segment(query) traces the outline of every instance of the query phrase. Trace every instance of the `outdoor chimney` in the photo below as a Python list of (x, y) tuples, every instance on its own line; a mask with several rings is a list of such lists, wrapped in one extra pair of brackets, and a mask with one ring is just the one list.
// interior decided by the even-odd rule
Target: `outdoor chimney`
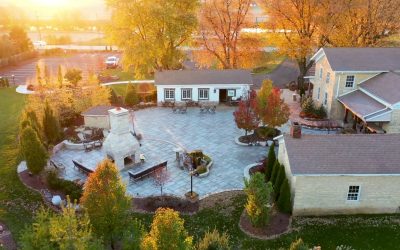
[(140, 162), (139, 153), (139, 142), (130, 130), (131, 124), (130, 125), (129, 111), (123, 108), (116, 108), (108, 111), (110, 119), (110, 125), (111, 129), (109, 135), (107, 136), (103, 145), (106, 154), (115, 161), (115, 163), (120, 170), (125, 167), (125, 161), (127, 158), (131, 161), (135, 163)]
[(293, 138), (301, 139), (299, 138), (301, 138), (301, 134), (302, 130), (301, 125), (297, 122), (293, 122), (291, 127), (290, 134)]

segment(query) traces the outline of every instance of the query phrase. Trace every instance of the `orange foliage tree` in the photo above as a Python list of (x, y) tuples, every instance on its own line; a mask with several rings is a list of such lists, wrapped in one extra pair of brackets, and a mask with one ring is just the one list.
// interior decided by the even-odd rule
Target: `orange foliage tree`
[(233, 113), (235, 122), (238, 128), (245, 130), (245, 134), (246, 136), (248, 132), (257, 128), (259, 124), (259, 121), (258, 116), (256, 112), (257, 102), (256, 95), (257, 97), (255, 90), (250, 90), (247, 96), (247, 97), (239, 102), (239, 105), (235, 112)]
[(81, 201), (83, 208), (87, 211), (95, 233), (104, 239), (104, 243), (109, 244), (113, 250), (116, 245), (122, 238), (123, 233), (127, 225), (127, 221), (128, 211), (130, 207), (130, 199), (126, 194), (126, 187), (122, 182), (117, 167), (110, 160), (106, 159), (99, 164), (94, 172), (90, 174), (86, 182), (84, 192)]
[(280, 89), (275, 87), (274, 87), (268, 97), (267, 102), (268, 103), (265, 110), (263, 110), (261, 118), (261, 119), (265, 125), (266, 123), (268, 126), (273, 128), (278, 127), (282, 125), (288, 121), (290, 113), (289, 107), (288, 106), (280, 96)]

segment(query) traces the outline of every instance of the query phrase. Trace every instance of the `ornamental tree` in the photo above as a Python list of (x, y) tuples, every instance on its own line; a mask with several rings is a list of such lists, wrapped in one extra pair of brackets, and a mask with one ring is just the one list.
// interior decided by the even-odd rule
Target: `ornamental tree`
[(44, 110), (43, 123), (43, 130), (49, 144), (54, 144), (60, 141), (61, 135), (60, 127), (59, 123), (52, 110), (48, 102), (46, 102)]
[(137, 86), (133, 84), (128, 84), (127, 86), (125, 98), (125, 105), (131, 107), (139, 103), (139, 97), (138, 93)]
[(270, 181), (272, 175), (272, 171), (276, 160), (275, 148), (272, 144), (269, 149), (267, 161), (266, 172), (266, 181)]
[(272, 169), (271, 178), (270, 177), (269, 182), (273, 183), (272, 184), (273, 186), (276, 181), (280, 167), (280, 165), (279, 161), (276, 160)]
[(256, 97), (257, 95), (255, 90), (251, 90), (245, 99), (240, 101), (238, 107), (234, 113), (233, 112), (235, 122), (238, 128), (240, 129), (244, 129), (245, 131), (245, 135), (247, 135), (248, 131), (251, 131), (257, 128), (259, 124), (259, 120), (256, 111), (256, 103), (257, 105)]
[(289, 183), (287, 178), (285, 178), (281, 186), (280, 191), (280, 195), (277, 201), (277, 205), (280, 211), (286, 213), (290, 214), (292, 210), (291, 197), (291, 192)]
[(287, 122), (289, 118), (290, 112), (288, 105), (281, 99), (280, 94), (280, 89), (275, 87), (274, 87), (271, 92), (269, 96), (268, 96), (266, 109), (263, 110), (260, 114), (261, 119), (263, 123), (268, 125), (270, 127), (274, 128), (282, 125)]
[(130, 199), (126, 194), (126, 187), (122, 182), (118, 171), (114, 163), (107, 159), (105, 159), (97, 166), (95, 171), (91, 174), (89, 176), (86, 182), (83, 195), (81, 199), (81, 203), (85, 210), (87, 211), (95, 233), (103, 238), (105, 244), (110, 245), (114, 250), (116, 245), (121, 239), (127, 224), (126, 218), (130, 207)]
[(277, 177), (274, 184), (273, 184), (275, 196), (276, 201), (278, 199), (280, 195), (280, 191), (282, 184), (284, 180), (285, 178), (286, 180), (286, 175), (284, 166), (280, 164), (279, 166), (279, 170), (277, 176)]
[(70, 68), (72, 69), (68, 69), (65, 74), (64, 77), (69, 83), (75, 87), (77, 87), (78, 83), (82, 80), (82, 71), (80, 69)]
[(169, 181), (170, 177), (170, 175), (167, 169), (161, 168), (162, 169), (157, 169), (152, 175), (154, 179), (154, 185), (161, 188), (160, 189), (161, 196), (163, 196), (163, 188), (165, 184)]
[(22, 153), (26, 161), (27, 166), (30, 172), (35, 175), (41, 172), (46, 164), (48, 157), (47, 153), (37, 134), (33, 128), (27, 125), (22, 131), (21, 138), (21, 147)]
[(249, 217), (251, 222), (254, 227), (260, 227), (265, 226), (268, 222), (269, 218), (270, 208), (268, 205), (270, 201), (272, 192), (272, 185), (270, 182), (266, 183), (264, 175), (260, 173), (254, 173), (250, 178), (250, 180), (245, 179), (245, 188), (244, 190), (247, 195), (247, 202), (245, 206), (246, 213)]
[(152, 223), (150, 231), (144, 238), (141, 244), (141, 249), (150, 250), (184, 250), (193, 249), (192, 238), (187, 232), (184, 227), (184, 220), (180, 218), (179, 213), (169, 208), (159, 208), (156, 212)]

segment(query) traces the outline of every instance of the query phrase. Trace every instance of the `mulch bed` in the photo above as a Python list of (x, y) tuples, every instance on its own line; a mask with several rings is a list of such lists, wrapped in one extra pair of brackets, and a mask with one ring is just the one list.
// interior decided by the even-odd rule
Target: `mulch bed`
[(9, 250), (16, 250), (17, 248), (16, 242), (14, 240), (11, 233), (5, 225), (6, 224), (0, 223), (0, 227), (1, 225), (3, 227), (3, 231), (4, 232), (0, 233), (0, 244), (4, 249)]
[(182, 213), (189, 214), (197, 212), (199, 209), (199, 201), (194, 202), (184, 199), (176, 197), (170, 196), (158, 196), (154, 197), (136, 198), (133, 201), (133, 209), (140, 212), (154, 212), (161, 207), (165, 207), (173, 209)]
[(249, 169), (249, 174), (252, 175), (258, 172), (263, 173), (265, 173), (265, 169), (263, 164), (261, 162), (260, 165), (258, 165), (254, 166)]
[(273, 210), (272, 215), (268, 224), (268, 225), (262, 228), (257, 228), (253, 227), (249, 218), (245, 210), (242, 214), (239, 223), (240, 228), (247, 234), (252, 237), (263, 239), (273, 238), (278, 236), (288, 231), (290, 224), (290, 215), (285, 214), (275, 210)]
[(28, 170), (22, 171), (24, 172), (19, 173), (19, 177), (22, 182), (26, 185), (35, 190), (39, 191), (39, 192), (44, 189), (48, 190), (54, 197), (54, 195), (58, 195), (63, 199), (65, 199), (66, 198), (64, 194), (62, 192), (50, 189), (47, 184), (43, 177), (39, 175), (35, 176), (36, 175), (30, 175)]
[(239, 138), (239, 142), (244, 143), (252, 143), (262, 141), (273, 140), (274, 137), (280, 135), (281, 133), (281, 131), (277, 129), (275, 129), (275, 135), (271, 137), (263, 138), (260, 137), (257, 132), (252, 133), (252, 134), (241, 136)]

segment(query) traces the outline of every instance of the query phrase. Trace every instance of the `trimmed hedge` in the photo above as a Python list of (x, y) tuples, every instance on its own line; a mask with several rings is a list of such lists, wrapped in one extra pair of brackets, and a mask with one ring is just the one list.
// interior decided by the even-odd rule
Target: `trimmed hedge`
[(71, 201), (75, 201), (73, 200), (79, 201), (82, 195), (83, 191), (81, 187), (77, 184), (71, 181), (62, 179), (59, 178), (57, 172), (53, 171), (49, 171), (46, 178), (47, 182), (47, 183), (51, 189), (59, 191), (70, 197)]

